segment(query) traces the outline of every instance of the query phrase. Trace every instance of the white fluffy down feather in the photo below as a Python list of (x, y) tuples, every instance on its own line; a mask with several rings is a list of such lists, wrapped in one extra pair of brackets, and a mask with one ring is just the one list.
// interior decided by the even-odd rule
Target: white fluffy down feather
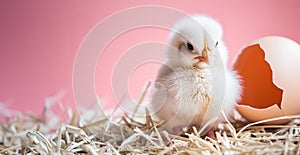
[(156, 91), (152, 95), (152, 99), (151, 104), (153, 112), (158, 119), (165, 121), (165, 129), (178, 135), (184, 128), (190, 126), (202, 127), (208, 122), (215, 119), (218, 122), (223, 121), (222, 109), (227, 117), (233, 109), (237, 100), (239, 99), (241, 90), (239, 79), (235, 72), (227, 68), (227, 50), (222, 40), (222, 27), (214, 20), (205, 16), (198, 15), (186, 17), (175, 24), (170, 34), (170, 46), (168, 50), (167, 58), (165, 64), (161, 66), (156, 80), (155, 87)]

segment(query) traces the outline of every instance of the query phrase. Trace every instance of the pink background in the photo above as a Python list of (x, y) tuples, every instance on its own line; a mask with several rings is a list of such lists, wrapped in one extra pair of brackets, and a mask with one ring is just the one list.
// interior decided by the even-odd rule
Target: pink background
[[(44, 99), (49, 96), (56, 94), (59, 90), (64, 89), (66, 93), (62, 101), (67, 106), (73, 106), (74, 104), (72, 93), (72, 73), (73, 65), (77, 50), (81, 42), (92, 27), (105, 18), (118, 11), (131, 7), (142, 5), (158, 5), (172, 7), (187, 13), (192, 14), (198, 13), (208, 15), (215, 18), (223, 25), (224, 33), (224, 39), (230, 52), (230, 60), (232, 61), (241, 48), (253, 41), (264, 36), (275, 35), (279, 35), (287, 37), (300, 43), (300, 8), (300, 1), (296, 0), (284, 1), (261, 0), (253, 1), (242, 1), (230, 0), (224, 1), (218, 0), (196, 1), (176, 1), (172, 0), (158, 1), (119, 1), (115, 3), (111, 2), (97, 1), (82, 1), (68, 0), (64, 1), (56, 0), (43, 1), (33, 0), (21, 1), (11, 0), (3, 1), (0, 4), (0, 102), (11, 103), (10, 107), (19, 110), (28, 110), (39, 114), (42, 110)], [(136, 44), (142, 41), (157, 41), (166, 42), (167, 36), (167, 32), (155, 29), (142, 29), (133, 31), (128, 34), (132, 39), (125, 41), (121, 37), (115, 40), (107, 49), (108, 52), (116, 49), (125, 50), (131, 44)], [(110, 55), (105, 58), (105, 63), (107, 63), (107, 67), (97, 68), (96, 75), (96, 89), (105, 91), (98, 91), (98, 94), (109, 107), (113, 100), (109, 86), (106, 81), (109, 80), (109, 75), (102, 74), (106, 72), (110, 73), (118, 55)], [(154, 78), (157, 66), (153, 65), (147, 65), (141, 68), (138, 68), (129, 81), (129, 86), (132, 91), (131, 94), (135, 99), (145, 80)], [(147, 75), (140, 73), (145, 73), (146, 69)]]

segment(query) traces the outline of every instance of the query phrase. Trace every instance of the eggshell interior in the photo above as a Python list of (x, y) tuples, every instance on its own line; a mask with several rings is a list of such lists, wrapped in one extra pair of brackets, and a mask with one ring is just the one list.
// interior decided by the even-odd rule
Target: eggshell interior
[[(300, 114), (300, 98), (298, 94), (300, 86), (300, 73), (298, 67), (300, 67), (300, 48), (298, 44), (286, 38), (280, 37), (267, 37), (256, 41), (244, 49), (242, 51), (234, 64), (233, 68), (238, 72), (242, 79), (243, 93), (240, 101), (238, 102), (237, 109), (245, 118), (252, 122), (287, 115)], [(279, 121), (271, 122), (265, 124), (281, 124), (289, 122), (289, 120), (283, 120)]]

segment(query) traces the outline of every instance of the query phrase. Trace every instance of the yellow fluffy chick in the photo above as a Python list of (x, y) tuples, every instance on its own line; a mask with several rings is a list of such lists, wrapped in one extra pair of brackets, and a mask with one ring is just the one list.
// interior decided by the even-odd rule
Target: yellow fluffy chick
[(170, 34), (170, 46), (167, 53), (166, 62), (161, 67), (155, 82), (155, 90), (152, 96), (151, 104), (153, 112), (157, 118), (165, 122), (164, 128), (175, 134), (179, 134), (183, 128), (191, 126), (202, 127), (208, 122), (215, 120), (219, 122), (224, 120), (222, 113), (222, 109), (225, 115), (229, 115), (234, 108), (236, 102), (239, 98), (241, 89), (238, 77), (233, 71), (227, 68), (227, 50), (222, 40), (222, 28), (217, 22), (209, 17), (197, 15), (184, 18), (175, 24)]

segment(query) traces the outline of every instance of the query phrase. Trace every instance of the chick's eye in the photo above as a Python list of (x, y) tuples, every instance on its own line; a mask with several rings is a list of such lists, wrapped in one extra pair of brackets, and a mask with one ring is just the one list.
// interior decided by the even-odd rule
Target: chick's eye
[(216, 48), (218, 44), (218, 40), (215, 45)]
[(189, 51), (193, 51), (194, 49), (193, 45), (189, 43), (187, 43), (187, 48)]

